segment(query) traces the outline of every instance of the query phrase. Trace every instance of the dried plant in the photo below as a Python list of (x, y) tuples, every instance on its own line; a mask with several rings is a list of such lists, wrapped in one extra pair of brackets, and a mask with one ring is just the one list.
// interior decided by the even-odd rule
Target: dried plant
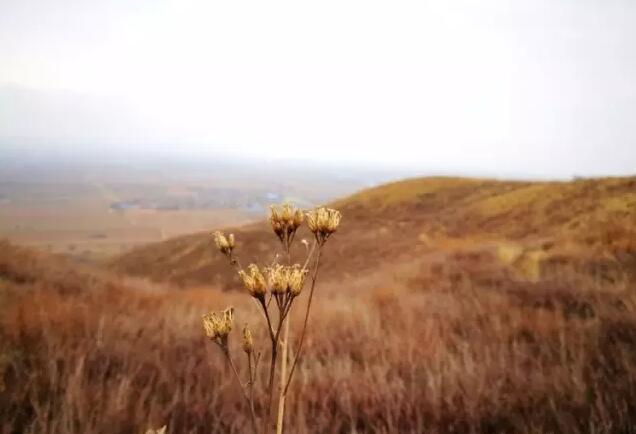
[[(274, 426), (277, 434), (283, 433), (286, 396), (297, 365), (301, 357), (307, 329), (312, 301), (318, 275), (321, 254), (326, 241), (338, 228), (341, 217), (340, 211), (323, 207), (319, 207), (306, 213), (289, 204), (271, 207), (269, 221), (275, 234), (282, 246), (284, 262), (280, 263), (277, 256), (275, 262), (263, 268), (251, 263), (245, 270), (234, 256), (235, 241), (233, 234), (226, 235), (218, 231), (213, 234), (214, 241), (218, 249), (236, 269), (245, 289), (256, 302), (264, 318), (263, 322), (269, 341), (269, 365), (262, 368), (267, 369), (267, 382), (264, 389), (256, 390), (259, 377), (259, 362), (262, 352), (258, 350), (251, 331), (246, 323), (243, 329), (242, 348), (246, 356), (248, 379), (243, 381), (231, 355), (229, 335), (233, 327), (234, 308), (230, 307), (220, 313), (212, 312), (203, 316), (203, 326), (206, 336), (218, 345), (231, 367), (249, 409), (253, 433), (267, 434)], [(304, 320), (300, 329), (297, 347), (289, 366), (289, 356), (290, 312), (300, 303), (295, 303), (309, 280), (309, 293), (304, 310)], [(297, 231), (306, 217), (309, 230), (315, 235), (312, 247), (305, 239), (301, 241), (306, 247), (306, 256), (301, 263), (293, 263), (291, 250)], [(280, 387), (275, 390), (276, 378)], [(261, 414), (257, 415), (256, 408), (261, 409)], [(274, 412), (277, 401), (276, 419)]]

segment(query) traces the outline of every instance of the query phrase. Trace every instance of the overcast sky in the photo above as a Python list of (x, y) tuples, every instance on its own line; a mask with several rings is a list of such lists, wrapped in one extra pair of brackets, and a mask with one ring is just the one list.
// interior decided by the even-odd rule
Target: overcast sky
[(513, 173), (553, 176), (636, 173), (636, 0), (505, 0), (386, 2), (336, 0), (315, 2), (143, 0), (1, 0), (0, 5), (0, 140), (3, 147), (31, 143), (54, 150), (58, 146), (144, 151), (156, 149), (194, 155), (228, 154), (253, 157), (310, 159), (397, 164), (454, 172)]

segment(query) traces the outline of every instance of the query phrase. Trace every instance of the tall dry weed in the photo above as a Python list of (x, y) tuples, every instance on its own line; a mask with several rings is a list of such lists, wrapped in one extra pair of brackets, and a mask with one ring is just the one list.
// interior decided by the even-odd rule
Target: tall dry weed
[[(340, 212), (328, 208), (320, 207), (306, 213), (308, 229), (314, 234), (313, 245), (302, 239), (306, 249), (305, 258), (295, 264), (292, 259), (292, 246), (297, 232), (305, 218), (305, 213), (289, 204), (279, 206), (272, 206), (269, 221), (275, 235), (281, 243), (283, 261), (277, 255), (269, 266), (262, 266), (252, 263), (245, 270), (234, 255), (235, 241), (233, 234), (213, 233), (217, 248), (237, 270), (245, 288), (263, 315), (263, 322), (270, 347), (268, 356), (269, 362), (266, 366), (267, 382), (260, 388), (261, 377), (259, 369), (266, 363), (259, 364), (265, 354), (256, 345), (248, 324), (243, 327), (242, 349), (246, 356), (247, 378), (243, 379), (236, 366), (230, 346), (230, 334), (234, 325), (234, 308), (230, 307), (219, 313), (212, 312), (203, 316), (203, 326), (207, 337), (218, 346), (230, 366), (248, 408), (253, 434), (270, 432), (272, 423), (277, 434), (284, 433), (285, 405), (288, 391), (303, 349), (323, 249), (328, 239), (337, 231), (341, 218)], [(297, 299), (303, 291), (306, 280), (310, 280), (303, 324), (299, 331), (298, 343), (292, 358), (290, 355), (290, 326), (289, 317), (298, 305)], [(274, 407), (276, 399), (278, 411), (274, 421)], [(279, 384), (277, 392), (274, 385), (277, 379)]]

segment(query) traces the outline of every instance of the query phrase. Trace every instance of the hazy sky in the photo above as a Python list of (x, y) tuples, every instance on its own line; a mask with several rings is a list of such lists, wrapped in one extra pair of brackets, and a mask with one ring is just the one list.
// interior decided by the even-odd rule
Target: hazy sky
[(4, 144), (36, 143), (41, 146), (182, 151), (196, 155), (222, 153), (259, 157), (357, 161), (401, 164), (456, 172), (517, 173), (553, 176), (636, 173), (636, 0), (505, 0), (386, 2), (363, 1), (273, 2), (154, 0), (1, 0), (0, 5), (0, 136)]

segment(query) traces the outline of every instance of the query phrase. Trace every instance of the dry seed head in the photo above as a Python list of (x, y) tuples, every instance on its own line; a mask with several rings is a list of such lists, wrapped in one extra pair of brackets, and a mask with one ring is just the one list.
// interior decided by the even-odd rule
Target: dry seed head
[(284, 269), (285, 267), (279, 264), (275, 264), (267, 269), (268, 278), (270, 289), (273, 294), (284, 294), (286, 291), (286, 275)]
[(286, 203), (282, 205), (280, 215), (283, 222), (288, 225), (292, 223), (293, 221), (293, 211), (291, 205), (288, 203)]
[(242, 346), (244, 351), (248, 354), (252, 353), (253, 351), (253, 341), (251, 332), (247, 324), (246, 323), (243, 329), (243, 339)]
[(158, 429), (148, 429), (145, 434), (165, 434), (167, 429), (167, 427), (165, 424), (164, 426)]
[(229, 307), (222, 312), (223, 317), (223, 321), (222, 326), (220, 332), (223, 336), (223, 334), (227, 335), (232, 330), (233, 320), (233, 315), (234, 309), (233, 307)]
[(221, 340), (225, 340), (232, 329), (234, 308), (230, 307), (219, 313), (215, 312), (211, 312), (203, 316), (203, 327), (207, 337), (213, 340), (220, 338)]
[(303, 269), (297, 264), (292, 267), (288, 267), (288, 277), (287, 275), (288, 283), (288, 289), (292, 296), (298, 296), (301, 292), (303, 288), (306, 274), (307, 274), (307, 270)]
[(218, 321), (217, 320), (216, 314), (212, 313), (208, 313), (203, 316), (202, 319), (204, 331), (207, 337), (214, 340), (217, 336)]
[(287, 236), (293, 235), (303, 222), (304, 216), (301, 210), (287, 203), (280, 205), (274, 205), (270, 206), (270, 212), (269, 221), (275, 233), (281, 241)]
[(285, 266), (278, 264), (268, 268), (268, 274), (270, 287), (272, 294), (284, 294), (289, 293), (293, 296), (296, 296), (300, 294), (303, 288), (307, 271), (296, 264), (292, 266)]
[(221, 231), (217, 231), (213, 233), (214, 241), (217, 247), (221, 252), (227, 256), (230, 256), (235, 246), (234, 235), (230, 234), (227, 238)]
[(295, 210), (293, 214), (293, 225), (296, 229), (301, 226), (304, 219), (304, 213), (299, 209), (295, 209)]
[(283, 239), (285, 233), (285, 229), (284, 224), (282, 220), (281, 213), (276, 205), (270, 205), (270, 213), (269, 220), (273, 230), (279, 239)]
[(341, 213), (334, 209), (323, 207), (319, 207), (307, 213), (307, 219), (309, 228), (320, 242), (324, 243), (328, 237), (336, 231), (340, 223), (341, 217)]
[(252, 297), (259, 299), (263, 298), (266, 293), (267, 285), (265, 277), (258, 267), (258, 266), (254, 264), (250, 264), (248, 267), (248, 271), (240, 270), (239, 275), (241, 278), (245, 287), (249, 292)]
[(279, 212), (280, 219), (284, 225), (293, 227), (296, 223), (296, 219), (295, 217), (298, 210), (294, 207), (288, 203), (284, 203), (280, 209), (280, 214)]

